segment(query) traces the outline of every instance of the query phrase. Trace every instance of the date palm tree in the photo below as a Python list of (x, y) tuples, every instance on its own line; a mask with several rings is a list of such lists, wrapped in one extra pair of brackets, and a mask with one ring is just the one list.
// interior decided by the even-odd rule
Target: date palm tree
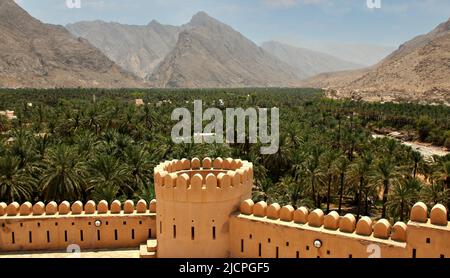
[(382, 218), (386, 218), (386, 205), (388, 201), (389, 195), (390, 185), (398, 180), (401, 176), (399, 172), (398, 167), (396, 167), (391, 159), (384, 158), (376, 162), (374, 169), (373, 175), (371, 181), (377, 188), (382, 188), (383, 193), (382, 206), (383, 204), (382, 211)]
[(336, 175), (337, 171), (334, 164), (339, 155), (339, 153), (333, 150), (327, 150), (323, 155), (321, 161), (321, 165), (320, 169), (322, 178), (322, 182), (326, 185), (327, 191), (327, 207), (326, 212), (328, 213), (330, 212), (331, 194), (331, 188), (333, 180)]
[(346, 176), (348, 171), (351, 164), (349, 160), (348, 160), (346, 156), (340, 156), (335, 163), (336, 170), (339, 176), (339, 198), (338, 213), (341, 214), (342, 210), (343, 197), (344, 193), (344, 188), (346, 184)]
[[(111, 155), (101, 154), (88, 163), (89, 173), (90, 177), (88, 181), (89, 185), (88, 191), (93, 190), (96, 194), (97, 199), (103, 199), (99, 197), (104, 197), (104, 199), (117, 197), (119, 193), (125, 194), (134, 190), (128, 185), (127, 174), (127, 166)], [(105, 194), (105, 196), (98, 196), (101, 194)]]
[(0, 200), (8, 202), (18, 201), (19, 202), (29, 200), (31, 200), (33, 189), (37, 183), (35, 179), (24, 169), (20, 169), (20, 161), (16, 158), (8, 154), (5, 156), (0, 157)]
[[(357, 159), (351, 166), (350, 171), (350, 175), (353, 181), (359, 184), (357, 191), (357, 215), (356, 219), (359, 219), (361, 212), (362, 199), (364, 194), (366, 190), (366, 184), (370, 178), (372, 169), (373, 155), (369, 152), (365, 152), (359, 157)], [(366, 200), (367, 203), (367, 196), (365, 196)]]
[(412, 151), (410, 154), (411, 160), (413, 163), (413, 176), (415, 179), (418, 172), (419, 168), (422, 164), (424, 162), (421, 153), (416, 151)]
[(77, 200), (87, 196), (83, 196), (86, 186), (85, 180), (86, 172), (85, 166), (78, 155), (77, 151), (73, 148), (65, 145), (58, 145), (55, 149), (51, 149), (46, 156), (43, 161), (44, 168), (41, 176), (40, 183), (41, 188), (44, 199), (48, 201), (53, 200), (59, 202), (65, 200)]
[(394, 219), (400, 219), (400, 221), (404, 221), (407, 217), (408, 212), (414, 203), (417, 199), (420, 189), (423, 185), (421, 181), (416, 178), (406, 177), (395, 183), (393, 187), (391, 197), (387, 204), (391, 214)]
[[(441, 158), (440, 162), (436, 168), (434, 173), (433, 174), (433, 181), (442, 183), (445, 187), (446, 190), (450, 190), (450, 161), (446, 160), (446, 158)], [(448, 209), (449, 208), (450, 208), (450, 201), (446, 203)], [(448, 213), (450, 214), (450, 210)]]

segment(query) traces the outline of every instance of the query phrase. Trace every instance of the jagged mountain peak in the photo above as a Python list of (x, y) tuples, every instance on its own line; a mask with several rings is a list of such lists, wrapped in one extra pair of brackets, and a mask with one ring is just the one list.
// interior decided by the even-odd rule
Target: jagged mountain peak
[(210, 15), (203, 11), (200, 11), (192, 17), (191, 21), (188, 24), (188, 26), (192, 27), (201, 26), (205, 26), (213, 24), (218, 24), (223, 25), (223, 23), (216, 19), (210, 16)]

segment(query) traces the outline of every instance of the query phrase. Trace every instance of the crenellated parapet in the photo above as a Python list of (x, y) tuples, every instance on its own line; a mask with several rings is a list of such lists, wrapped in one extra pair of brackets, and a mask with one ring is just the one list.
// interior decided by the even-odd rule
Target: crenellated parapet
[(157, 166), (154, 171), (155, 191), (158, 198), (167, 201), (183, 202), (204, 203), (219, 202), (239, 198), (244, 195), (251, 196), (253, 173), (253, 167), (251, 163), (237, 159), (226, 159), (218, 158), (214, 159), (206, 158), (201, 161), (197, 158), (190, 160), (185, 159), (179, 160), (167, 161)]
[(109, 206), (108, 201), (101, 201), (97, 204), (92, 200), (85, 203), (84, 205), (81, 201), (76, 201), (71, 204), (67, 201), (64, 201), (59, 204), (53, 201), (49, 202), (46, 206), (43, 202), (38, 202), (33, 205), (29, 201), (22, 204), (15, 202), (8, 204), (4, 203), (0, 203), (0, 219), (10, 219), (13, 217), (44, 217), (49, 216), (53, 217), (64, 216), (64, 217), (71, 216), (110, 215), (120, 215), (133, 214), (156, 213), (156, 200), (152, 200), (149, 205), (145, 200), (139, 200), (136, 204), (131, 200), (126, 200), (123, 204), (118, 200), (113, 201)]
[(101, 201), (97, 204), (93, 201), (89, 201), (84, 204), (79, 200), (70, 204), (67, 200), (60, 203), (50, 202), (46, 205), (41, 202), (33, 204), (26, 202), (22, 204), (15, 202), (10, 204), (0, 203), (0, 251), (64, 250), (73, 243), (83, 249), (118, 248), (136, 247), (145, 242), (150, 238), (155, 237), (156, 231), (155, 219), (156, 205), (156, 200), (151, 201), (149, 205), (145, 200), (140, 200), (135, 204), (131, 199), (122, 203), (116, 200), (109, 204), (105, 201)]
[(251, 197), (253, 185), (253, 164), (238, 159), (206, 158), (202, 159), (194, 158), (190, 160), (186, 159), (167, 161), (157, 166), (154, 172), (155, 191), (158, 202), (157, 217), (158, 258), (173, 257), (229, 257), (229, 226), (230, 216), (237, 211), (242, 201)]
[[(235, 231), (239, 234), (232, 237), (242, 237), (242, 246), (248, 237), (254, 239), (255, 235), (247, 236), (239, 235), (240, 231), (248, 231), (251, 225), (257, 226), (259, 222), (266, 225), (260, 226), (269, 229), (261, 233), (271, 234), (275, 230), (277, 234), (276, 237), (284, 237), (288, 234), (295, 238), (295, 233), (302, 234), (302, 241), (305, 237), (305, 233), (327, 244), (326, 248), (331, 248), (325, 253), (321, 253), (319, 247), (314, 255), (325, 257), (329, 256), (346, 257), (341, 251), (347, 246), (353, 246), (352, 250), (345, 251), (352, 257), (364, 257), (367, 253), (366, 246), (371, 244), (380, 250), (381, 257), (443, 257), (450, 256), (450, 246), (448, 242), (450, 235), (450, 229), (447, 219), (447, 209), (441, 205), (435, 205), (429, 214), (426, 206), (422, 203), (415, 204), (411, 212), (411, 221), (407, 224), (402, 222), (398, 222), (392, 225), (388, 220), (382, 219), (375, 221), (368, 217), (362, 217), (357, 221), (354, 215), (348, 214), (341, 216), (333, 211), (326, 215), (322, 210), (318, 209), (310, 211), (305, 206), (295, 209), (290, 205), (282, 207), (277, 203), (269, 205), (264, 202), (254, 204), (252, 200), (247, 200), (241, 203), (240, 212), (232, 223), (236, 226)], [(292, 249), (281, 245), (276, 247), (279, 255), (280, 250)], [(267, 243), (261, 240), (260, 248), (264, 248)], [(311, 245), (303, 243), (310, 251)], [(295, 252), (291, 250), (290, 257), (294, 256)], [(286, 235), (279, 234), (284, 230)], [(279, 227), (270, 231), (274, 226)], [(246, 228), (238, 227), (242, 225)], [(311, 256), (310, 252), (305, 252)], [(341, 249), (330, 250), (336, 248)]]
[(326, 215), (321, 209), (317, 209), (310, 211), (305, 207), (301, 207), (296, 209), (289, 205), (281, 207), (278, 203), (269, 205), (264, 201), (254, 204), (252, 200), (246, 200), (241, 204), (240, 209), (241, 214), (248, 215), (252, 215), (259, 218), (263, 221), (265, 219), (278, 220), (282, 222), (290, 222), (294, 224), (307, 226), (313, 228), (322, 228), (328, 231), (333, 231), (344, 235), (348, 234), (352, 234), (386, 240), (390, 239), (399, 242), (406, 242), (406, 233), (407, 225), (402, 222), (398, 222), (393, 225), (386, 219), (381, 219), (375, 222), (370, 217), (363, 217), (357, 221), (353, 214), (347, 214), (341, 217), (337, 212), (333, 211)]

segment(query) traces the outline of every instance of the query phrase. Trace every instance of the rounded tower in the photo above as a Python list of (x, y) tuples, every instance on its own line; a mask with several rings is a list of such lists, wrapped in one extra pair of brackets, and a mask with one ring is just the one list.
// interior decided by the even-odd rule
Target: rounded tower
[(208, 157), (201, 161), (197, 158), (190, 160), (184, 159), (164, 162), (156, 167), (154, 173), (155, 192), (157, 200), (156, 219), (158, 248), (157, 252), (158, 258), (226, 258), (230, 256), (229, 245), (229, 218), (232, 213), (238, 211), (240, 203), (245, 200), (251, 198), (253, 183), (253, 165), (249, 162), (231, 158), (225, 159), (218, 158), (213, 161)]

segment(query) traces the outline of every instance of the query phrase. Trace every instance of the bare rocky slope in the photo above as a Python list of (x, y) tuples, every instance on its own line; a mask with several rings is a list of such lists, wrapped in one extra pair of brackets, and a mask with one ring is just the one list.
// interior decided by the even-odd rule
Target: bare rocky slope
[(351, 62), (345, 61), (327, 54), (303, 48), (301, 48), (278, 42), (274, 41), (270, 41), (262, 44), (262, 48), (282, 61), (288, 64), (297, 70), (297, 73), (302, 76), (311, 77), (321, 73), (356, 69), (365, 67)]
[(323, 74), (304, 81), (301, 85), (305, 86), (326, 88), (330, 96), (337, 97), (346, 97), (357, 98), (371, 101), (412, 100), (421, 100), (429, 102), (445, 102), (450, 103), (450, 20), (441, 24), (428, 34), (419, 36), (406, 43), (378, 64), (368, 69), (330, 74)]
[(277, 59), (233, 29), (209, 16), (203, 11), (194, 16), (188, 24), (183, 26), (176, 45), (148, 78), (156, 87), (187, 87), (191, 88), (204, 87), (282, 87), (295, 86), (302, 77), (297, 74), (295, 69)]
[(139, 87), (144, 86), (143, 82), (132, 74), (123, 70), (87, 41), (73, 37), (64, 27), (46, 24), (32, 17), (12, 0), (0, 0), (0, 87), (15, 88), (27, 87), (40, 88), (67, 87), (101, 87), (106, 88), (129, 87)]
[(87, 22), (85, 21), (67, 25), (66, 27), (74, 36), (85, 38), (92, 44), (99, 49), (112, 60), (116, 62), (118, 65), (142, 78), (146, 77), (149, 73), (153, 72), (154, 69), (175, 46), (181, 29), (180, 27), (161, 24), (154, 20), (150, 24), (142, 26), (136, 25), (126, 25), (112, 22), (96, 21)]

